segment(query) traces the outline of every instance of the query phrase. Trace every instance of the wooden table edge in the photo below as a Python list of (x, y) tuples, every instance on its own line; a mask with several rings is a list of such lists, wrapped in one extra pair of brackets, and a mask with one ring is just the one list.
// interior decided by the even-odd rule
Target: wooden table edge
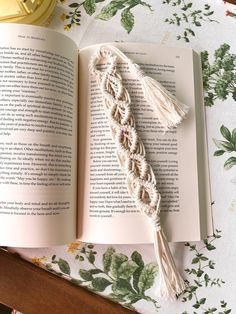
[(84, 288), (77, 286), (62, 278), (56, 276), (24, 260), (18, 255), (10, 253), (0, 249), (0, 302), (18, 310), (25, 314), (70, 314), (78, 313), (83, 314), (91, 314), (114, 313), (119, 314), (132, 312), (122, 306), (89, 291)]

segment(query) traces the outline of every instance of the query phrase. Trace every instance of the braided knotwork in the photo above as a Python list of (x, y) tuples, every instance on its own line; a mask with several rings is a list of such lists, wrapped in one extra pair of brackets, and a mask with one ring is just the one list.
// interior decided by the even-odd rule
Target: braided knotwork
[[(160, 196), (156, 187), (156, 180), (151, 166), (147, 161), (145, 155), (145, 149), (142, 140), (138, 135), (135, 126), (135, 120), (131, 110), (131, 100), (127, 89), (123, 86), (121, 77), (117, 71), (117, 58), (108, 48), (101, 47), (95, 55), (91, 59), (89, 67), (91, 72), (95, 77), (101, 90), (106, 113), (114, 142), (116, 146), (118, 159), (121, 169), (126, 173), (128, 190), (134, 201), (138, 209), (152, 220), (158, 230), (160, 227), (159, 212)], [(101, 66), (103, 60), (107, 61), (106, 66)]]

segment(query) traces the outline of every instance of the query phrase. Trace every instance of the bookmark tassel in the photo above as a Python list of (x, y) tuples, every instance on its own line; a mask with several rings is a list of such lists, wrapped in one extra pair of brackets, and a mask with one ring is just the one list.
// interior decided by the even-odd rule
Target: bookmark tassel
[[(178, 272), (166, 239), (160, 224), (160, 203), (161, 197), (156, 187), (156, 181), (154, 173), (150, 164), (146, 161), (144, 145), (135, 128), (135, 120), (131, 110), (131, 100), (127, 89), (123, 86), (121, 77), (117, 70), (117, 54), (124, 60), (123, 53), (113, 46), (105, 47), (103, 46), (98, 49), (91, 58), (89, 66), (90, 72), (96, 79), (102, 95), (103, 103), (111, 131), (112, 138), (114, 141), (121, 170), (126, 173), (128, 191), (140, 212), (151, 219), (155, 228), (154, 240), (155, 252), (159, 268), (160, 283), (159, 292), (160, 297), (167, 299), (175, 299), (177, 295), (184, 291), (185, 287), (185, 283)], [(98, 69), (98, 65), (102, 65), (105, 58), (107, 62), (107, 67), (103, 70)], [(176, 115), (172, 111), (171, 115)], [(145, 81), (149, 81), (149, 77)], [(112, 51), (115, 51), (115, 56)]]
[(117, 48), (113, 46), (106, 46), (111, 50), (115, 52), (120, 58), (128, 64), (131, 74), (135, 75), (139, 81), (141, 85), (145, 100), (149, 103), (156, 113), (159, 120), (165, 130), (175, 127), (180, 123), (187, 113), (189, 108), (184, 104), (177, 100), (177, 98), (170, 93), (165, 87), (154, 79), (149, 76), (142, 70), (138, 64), (134, 63), (124, 54)]
[(160, 277), (158, 295), (164, 300), (176, 300), (177, 296), (184, 292), (186, 288), (186, 284), (185, 282), (179, 273), (177, 269), (173, 258), (167, 241), (164, 233), (161, 227), (159, 216), (154, 221), (155, 230), (154, 231), (154, 243), (155, 253), (157, 261), (159, 268), (159, 279)]

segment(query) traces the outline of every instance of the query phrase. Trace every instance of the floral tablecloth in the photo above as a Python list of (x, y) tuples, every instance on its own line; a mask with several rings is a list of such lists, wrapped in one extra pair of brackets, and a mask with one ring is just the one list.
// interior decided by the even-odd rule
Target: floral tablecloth
[(183, 243), (171, 244), (172, 252), (180, 270), (189, 283), (186, 293), (173, 302), (165, 302), (158, 299), (156, 292), (158, 272), (152, 245), (113, 246), (73, 243), (64, 246), (41, 249), (13, 249), (35, 264), (63, 277), (77, 285), (81, 285), (140, 313), (171, 313), (182, 314), (186, 313), (207, 314), (213, 313), (222, 314), (236, 313), (236, 202), (236, 10), (236, 6), (221, 0), (103, 0), (65, 1), (61, 0), (47, 26), (65, 33), (74, 39), (81, 48), (87, 45), (101, 42), (122, 41), (154, 42), (166, 45), (190, 46), (197, 51), (202, 53), (202, 62), (204, 81), (210, 167), (210, 171), (215, 232), (213, 236), (199, 243)]

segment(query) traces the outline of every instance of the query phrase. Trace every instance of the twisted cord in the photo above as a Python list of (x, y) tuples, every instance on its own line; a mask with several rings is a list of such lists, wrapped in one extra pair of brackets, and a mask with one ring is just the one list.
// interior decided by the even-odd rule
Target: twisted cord
[[(160, 210), (160, 201), (161, 197), (156, 187), (156, 180), (151, 165), (146, 161), (145, 150), (142, 140), (138, 135), (135, 126), (135, 120), (131, 110), (131, 101), (127, 89), (123, 86), (121, 77), (117, 71), (117, 57), (108, 48), (102, 47), (91, 58), (89, 66), (91, 74), (95, 76), (99, 87), (101, 91), (106, 114), (107, 115), (112, 136), (116, 146), (118, 160), (121, 168), (126, 174), (128, 191), (140, 212), (147, 215), (152, 221), (157, 231), (161, 229), (159, 214)], [(109, 62), (104, 70), (100, 70), (98, 66), (104, 59)], [(143, 74), (140, 68), (132, 64), (140, 78)]]

